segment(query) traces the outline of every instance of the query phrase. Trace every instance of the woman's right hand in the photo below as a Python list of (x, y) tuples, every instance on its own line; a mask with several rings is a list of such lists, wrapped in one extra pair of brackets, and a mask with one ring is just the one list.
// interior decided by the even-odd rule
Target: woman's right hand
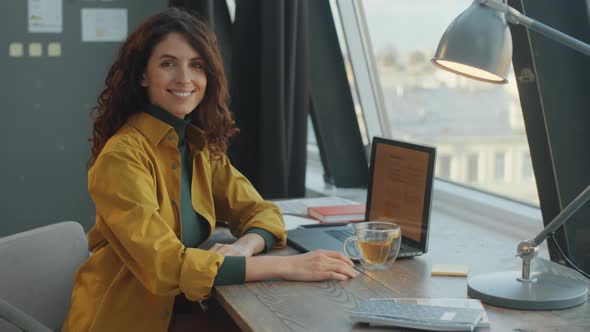
[(279, 266), (281, 277), (286, 280), (301, 281), (338, 280), (345, 280), (356, 277), (359, 272), (354, 269), (354, 263), (347, 257), (340, 252), (324, 250), (316, 250), (303, 254), (292, 256), (283, 257), (284, 259)]

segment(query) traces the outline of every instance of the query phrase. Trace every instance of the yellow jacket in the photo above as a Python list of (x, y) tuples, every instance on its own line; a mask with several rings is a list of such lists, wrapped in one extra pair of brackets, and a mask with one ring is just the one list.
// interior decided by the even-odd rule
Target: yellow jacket
[[(88, 187), (96, 208), (96, 223), (88, 234), (91, 256), (78, 270), (75, 278), (70, 309), (62, 331), (167, 331), (173, 309), (174, 297), (182, 292), (191, 300), (200, 300), (209, 296), (218, 269), (224, 260), (224, 255), (195, 248), (185, 248), (180, 240), (181, 230), (179, 205), (181, 160), (177, 147), (178, 139), (172, 127), (141, 111), (131, 116), (129, 120), (107, 143), (89, 172)], [(274, 204), (264, 201), (247, 179), (232, 166), (225, 155), (216, 158), (209, 151), (202, 131), (191, 125), (187, 129), (187, 138), (193, 162), (191, 192), (193, 208), (208, 221), (211, 230), (215, 229), (215, 220), (227, 221), (231, 231), (237, 238), (253, 227), (265, 229), (277, 238), (276, 247), (283, 247), (287, 239), (281, 214)]]

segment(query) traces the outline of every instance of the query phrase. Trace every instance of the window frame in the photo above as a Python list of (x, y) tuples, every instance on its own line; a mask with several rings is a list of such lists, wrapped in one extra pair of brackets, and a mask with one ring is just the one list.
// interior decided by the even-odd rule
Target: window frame
[(368, 29), (366, 23), (366, 18), (360, 2), (347, 0), (335, 0), (339, 13), (350, 62), (354, 76), (355, 84), (358, 93), (359, 101), (366, 128), (367, 139), (366, 146), (367, 158), (370, 151), (370, 146), (373, 136), (379, 136), (392, 137), (388, 119), (385, 108), (381, 85), (376, 73), (376, 66), (372, 52), (372, 47), (368, 33)]

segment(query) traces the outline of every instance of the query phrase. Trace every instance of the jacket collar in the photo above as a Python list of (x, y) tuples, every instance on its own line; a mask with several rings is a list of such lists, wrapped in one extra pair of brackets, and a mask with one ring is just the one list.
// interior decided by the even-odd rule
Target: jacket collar
[(184, 145), (186, 129), (189, 124), (191, 120), (190, 115), (185, 117), (185, 119), (180, 119), (158, 106), (152, 105), (148, 105), (143, 111), (155, 117), (166, 124), (171, 125), (178, 136), (178, 146)]
[[(166, 137), (168, 133), (174, 131), (174, 128), (170, 125), (145, 112), (138, 112), (131, 115), (127, 123), (136, 129), (146, 137), (152, 144), (157, 145)], [(187, 133), (186, 138), (188, 143), (196, 149), (195, 151), (201, 151), (205, 147), (207, 142), (205, 133), (197, 127), (191, 124), (186, 127)]]

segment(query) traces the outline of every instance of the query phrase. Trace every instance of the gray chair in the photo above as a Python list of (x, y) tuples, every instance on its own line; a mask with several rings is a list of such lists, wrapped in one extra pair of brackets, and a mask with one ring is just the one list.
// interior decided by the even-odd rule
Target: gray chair
[(86, 236), (81, 225), (76, 222), (67, 221), (0, 238), (0, 331), (60, 331), (70, 305), (70, 301), (75, 271), (89, 255)]

